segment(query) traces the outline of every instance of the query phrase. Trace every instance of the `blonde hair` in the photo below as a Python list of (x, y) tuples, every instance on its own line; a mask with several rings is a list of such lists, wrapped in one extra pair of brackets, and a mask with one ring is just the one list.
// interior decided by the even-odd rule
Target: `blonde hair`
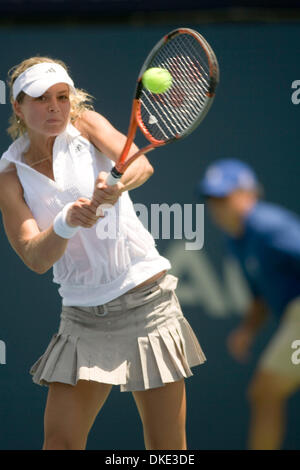
[[(64, 67), (69, 74), (68, 67), (63, 61), (47, 57), (36, 56), (24, 60), (10, 69), (8, 73), (8, 84), (10, 88), (10, 101), (13, 106), (14, 100), (12, 92), (12, 87), (14, 82), (20, 74), (30, 67), (39, 63), (46, 62), (52, 62), (57, 63)], [(71, 121), (75, 121), (87, 109), (94, 110), (92, 103), (93, 97), (84, 90), (76, 88), (77, 95), (70, 93), (70, 100), (71, 106), (70, 115)], [(26, 124), (17, 116), (13, 109), (13, 112), (9, 120), (10, 125), (6, 130), (13, 140), (14, 140), (22, 135), (26, 132)], [(16, 99), (17, 102), (22, 104), (25, 94), (22, 90), (18, 95)]]

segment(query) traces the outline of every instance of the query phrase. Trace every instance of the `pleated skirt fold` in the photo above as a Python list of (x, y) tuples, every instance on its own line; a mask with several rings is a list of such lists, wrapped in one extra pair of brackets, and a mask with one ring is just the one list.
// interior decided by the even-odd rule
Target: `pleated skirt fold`
[(80, 380), (88, 380), (120, 386), (120, 391), (140, 391), (158, 387), (193, 375), (191, 368), (205, 362), (206, 358), (192, 328), (183, 314), (175, 292), (178, 279), (169, 273), (159, 280), (133, 292), (127, 293), (104, 305), (96, 307), (62, 307), (59, 330), (52, 338), (45, 352), (30, 369), (34, 382), (41, 385), (47, 385), (52, 382), (59, 382), (75, 385)]

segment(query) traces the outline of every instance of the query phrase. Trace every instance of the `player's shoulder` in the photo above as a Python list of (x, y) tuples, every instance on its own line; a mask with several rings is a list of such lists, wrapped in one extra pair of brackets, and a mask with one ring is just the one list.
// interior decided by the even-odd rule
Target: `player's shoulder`
[(74, 122), (73, 124), (81, 133), (84, 137), (88, 138), (92, 134), (95, 129), (106, 125), (107, 121), (101, 114), (93, 110), (84, 110), (80, 115)]
[(280, 232), (285, 232), (291, 229), (291, 228), (300, 230), (300, 218), (293, 212), (283, 207), (276, 204), (261, 201), (256, 204), (250, 213), (247, 219), (247, 229), (254, 232), (258, 235), (269, 235)]
[(15, 164), (11, 162), (6, 166), (5, 170), (0, 171), (0, 177), (1, 191), (6, 190), (10, 185), (11, 184), (17, 183), (19, 180), (17, 173)]
[(16, 164), (10, 163), (5, 170), (0, 172), (0, 185), (1, 189), (0, 194), (0, 210), (4, 206), (11, 203), (19, 197), (22, 197), (23, 193), (23, 188), (18, 177), (15, 165)]

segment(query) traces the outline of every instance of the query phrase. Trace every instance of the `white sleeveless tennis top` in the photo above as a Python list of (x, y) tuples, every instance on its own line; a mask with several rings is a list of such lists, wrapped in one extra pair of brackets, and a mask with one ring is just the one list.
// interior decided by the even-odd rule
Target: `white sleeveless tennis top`
[[(53, 266), (53, 282), (58, 283), (63, 305), (74, 306), (95, 306), (104, 304), (118, 297), (162, 270), (171, 268), (170, 262), (158, 254), (152, 235), (146, 230), (136, 214), (128, 192), (124, 192), (111, 210), (111, 214), (117, 215), (117, 224), (98, 227), (102, 224), (115, 219), (101, 219), (91, 228), (80, 228), (74, 237), (70, 239), (64, 254)], [(54, 218), (66, 203), (75, 201), (80, 197), (92, 198), (95, 180), (100, 171), (109, 172), (114, 163), (97, 150), (72, 124), (68, 124), (66, 130), (55, 139), (53, 150), (53, 165), (54, 181), (27, 165), (22, 156), (29, 146), (29, 137), (25, 134), (12, 143), (0, 160), (0, 171), (2, 171), (12, 162), (16, 164), (17, 173), (24, 190), (24, 198), (42, 232), (52, 224)]]

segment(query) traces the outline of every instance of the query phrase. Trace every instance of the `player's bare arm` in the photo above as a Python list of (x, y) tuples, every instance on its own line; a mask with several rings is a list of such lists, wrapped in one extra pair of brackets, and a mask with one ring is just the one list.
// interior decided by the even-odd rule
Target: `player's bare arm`
[[(75, 125), (82, 135), (95, 145), (99, 150), (113, 161), (117, 161), (122, 151), (126, 141), (126, 137), (109, 123), (109, 121), (97, 112), (88, 110), (83, 113), (80, 119), (76, 121)], [(141, 185), (147, 181), (154, 171), (146, 156), (142, 155), (129, 166), (121, 179), (122, 184), (114, 190), (122, 192), (133, 189)], [(137, 147), (133, 142), (129, 154), (130, 156), (137, 152)], [(110, 187), (108, 193), (109, 194), (114, 191), (113, 187)]]
[[(11, 171), (0, 174), (0, 183), (1, 187), (0, 200), (0, 208), (2, 215), (5, 232), (12, 247), (26, 265), (29, 268), (39, 274), (43, 274), (52, 267), (55, 262), (63, 255), (67, 246), (68, 240), (57, 235), (54, 231), (52, 226), (41, 232), (31, 211), (24, 200), (22, 187), (15, 171)], [(75, 202), (68, 212), (67, 221), (70, 226), (78, 226), (91, 227), (98, 219), (89, 206), (91, 202), (85, 198), (81, 198)]]

